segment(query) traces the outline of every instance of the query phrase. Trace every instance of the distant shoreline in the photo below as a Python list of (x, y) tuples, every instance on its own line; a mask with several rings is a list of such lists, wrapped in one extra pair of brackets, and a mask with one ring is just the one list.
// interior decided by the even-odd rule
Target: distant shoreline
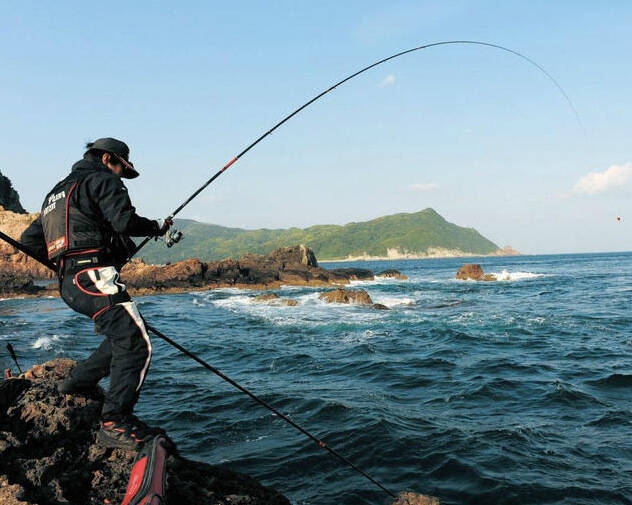
[(356, 256), (349, 256), (343, 259), (319, 259), (319, 262), (334, 263), (364, 261), (368, 262), (375, 261), (419, 260), (426, 259), (451, 258), (491, 257), (521, 256), (522, 254), (509, 246), (488, 254), (483, 254), (469, 253), (458, 250), (451, 250), (439, 248), (430, 248), (427, 253), (401, 253), (397, 250), (391, 249), (387, 249), (387, 256), (373, 256), (365, 254)]

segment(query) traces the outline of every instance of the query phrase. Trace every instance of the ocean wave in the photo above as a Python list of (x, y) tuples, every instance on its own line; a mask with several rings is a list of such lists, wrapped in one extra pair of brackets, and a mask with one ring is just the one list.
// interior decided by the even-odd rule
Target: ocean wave
[(595, 386), (599, 387), (612, 388), (628, 388), (632, 386), (632, 374), (614, 373), (600, 379), (586, 381), (586, 383)]
[(409, 282), (406, 280), (389, 277), (376, 277), (372, 280), (349, 280), (349, 286), (353, 287), (364, 286), (387, 285), (391, 285)]
[(379, 303), (385, 305), (390, 308), (396, 306), (413, 306), (417, 304), (417, 300), (413, 298), (408, 297), (384, 296), (374, 296), (372, 298), (374, 303)]
[(500, 272), (491, 272), (490, 274), (495, 276), (497, 281), (517, 281), (533, 279), (552, 276), (549, 274), (544, 274), (529, 272), (520, 271), (512, 272), (508, 272), (507, 270), (503, 270)]
[(56, 334), (51, 336), (44, 336), (37, 338), (35, 342), (31, 346), (32, 349), (51, 350), (54, 344), (58, 342), (61, 338), (61, 336)]

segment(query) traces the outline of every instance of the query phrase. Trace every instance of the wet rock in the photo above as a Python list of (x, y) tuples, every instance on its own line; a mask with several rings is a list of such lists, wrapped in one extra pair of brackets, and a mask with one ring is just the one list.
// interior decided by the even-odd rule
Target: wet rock
[(455, 279), (468, 280), (479, 280), (484, 275), (481, 266), (477, 264), (466, 264), (460, 267), (455, 276)]
[(340, 289), (341, 288), (319, 294), (319, 299), (323, 300), (327, 303), (331, 303), (354, 304), (371, 306), (373, 303), (368, 293), (364, 290), (354, 290)]
[(391, 505), (441, 505), (437, 498), (416, 493), (404, 491), (399, 493), (397, 499)]
[(275, 293), (266, 293), (255, 297), (254, 300), (256, 302), (267, 302), (273, 300), (278, 300), (279, 296)]
[[(25, 375), (31, 377), (28, 388), (12, 398), (5, 415), (0, 415), (0, 505), (66, 504), (75, 505), (102, 505), (107, 500), (111, 503), (120, 503), (125, 492), (135, 455), (131, 452), (101, 448), (95, 444), (102, 404), (98, 394), (83, 395), (63, 395), (57, 392), (56, 384), (75, 364), (69, 360), (55, 360), (29, 370)], [(264, 505), (289, 505), (289, 501), (276, 491), (262, 486), (251, 478), (220, 467), (191, 461), (181, 457), (169, 456), (167, 463), (167, 483), (166, 502), (174, 504), (189, 503)], [(12, 383), (17, 379), (10, 379), (4, 383)]]
[(348, 280), (363, 281), (369, 281), (374, 280), (374, 275), (373, 271), (367, 269), (353, 268), (338, 268), (336, 269), (329, 270), (330, 275), (335, 278), (339, 278)]
[(393, 269), (388, 269), (376, 274), (376, 277), (381, 278), (394, 278), (404, 280), (408, 278), (408, 277), (402, 274), (397, 270)]
[(373, 303), (373, 308), (377, 310), (389, 310), (391, 309), (387, 306), (379, 303), (375, 303), (374, 305)]
[(465, 264), (458, 270), (455, 276), (455, 279), (465, 280), (488, 281), (496, 281), (497, 279), (495, 275), (491, 274), (484, 274), (484, 273), (480, 265), (476, 264)]
[(294, 300), (286, 298), (280, 298), (277, 294), (273, 293), (268, 293), (257, 296), (252, 300), (256, 303), (266, 303), (272, 305), (297, 306), (298, 302)]

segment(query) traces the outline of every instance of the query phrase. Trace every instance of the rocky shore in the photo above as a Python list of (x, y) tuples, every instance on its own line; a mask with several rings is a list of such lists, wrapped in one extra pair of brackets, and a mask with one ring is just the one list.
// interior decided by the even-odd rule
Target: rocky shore
[[(280, 249), (266, 255), (247, 254), (236, 260), (228, 258), (220, 261), (204, 262), (194, 258), (165, 265), (149, 265), (138, 259), (134, 259), (121, 270), (121, 279), (132, 295), (144, 295), (162, 293), (171, 293), (229, 287), (269, 290), (285, 285), (317, 286), (344, 285), (353, 280), (373, 280), (377, 275), (371, 270), (355, 268), (343, 268), (327, 269), (320, 267), (312, 250), (303, 244)], [(33, 296), (58, 296), (53, 272), (0, 240), (0, 297)], [(24, 230), (37, 214), (19, 214), (0, 208), (0, 230), (18, 240)], [(398, 271), (388, 270), (377, 276), (404, 278)]]
[[(58, 380), (74, 366), (74, 362), (67, 359), (58, 359), (32, 368), (19, 378), (0, 381), (0, 504), (5, 505), (41, 505), (45, 504), (98, 505), (121, 502), (127, 486), (135, 454), (127, 451), (100, 448), (95, 442), (103, 392), (98, 388), (84, 396), (59, 394), (56, 385)], [(167, 461), (167, 491), (164, 502), (173, 504), (244, 505), (290, 505), (289, 500), (275, 490), (263, 486), (248, 476), (236, 473), (221, 467), (193, 461), (172, 454)]]

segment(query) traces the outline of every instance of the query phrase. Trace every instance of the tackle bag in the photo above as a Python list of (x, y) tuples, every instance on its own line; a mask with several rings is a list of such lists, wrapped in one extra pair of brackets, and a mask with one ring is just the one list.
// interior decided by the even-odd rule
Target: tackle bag
[(166, 461), (167, 457), (166, 440), (164, 436), (158, 435), (153, 440), (146, 442), (137, 456), (131, 472), (127, 490), (121, 505), (160, 505), (164, 503), (164, 494), (166, 486)]

